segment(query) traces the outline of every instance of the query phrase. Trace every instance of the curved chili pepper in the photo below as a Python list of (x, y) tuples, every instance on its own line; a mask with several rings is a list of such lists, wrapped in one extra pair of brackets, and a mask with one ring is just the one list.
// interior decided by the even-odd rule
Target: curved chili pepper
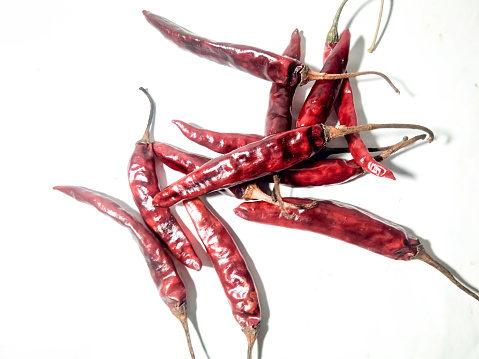
[(398, 93), (399, 91), (384, 74), (374, 71), (365, 71), (352, 74), (324, 73), (318, 73), (311, 70), (299, 61), (289, 57), (280, 55), (254, 47), (221, 42), (214, 42), (205, 38), (198, 36), (182, 27), (162, 17), (147, 11), (142, 11), (148, 22), (161, 32), (164, 37), (173, 42), (178, 46), (203, 58), (244, 71), (257, 77), (286, 86), (292, 86), (303, 85), (313, 80), (335, 80), (369, 74), (381, 75)]
[(167, 187), (154, 197), (153, 204), (158, 206), (167, 207), (185, 199), (191, 199), (204, 194), (221, 189), (230, 187), (262, 177), (271, 173), (283, 170), (309, 158), (320, 151), (329, 140), (354, 132), (385, 128), (406, 128), (423, 130), (430, 134), (429, 143), (433, 140), (434, 136), (432, 132), (424, 126), (408, 124), (383, 124), (379, 125), (369, 124), (363, 126), (334, 128), (329, 126), (319, 125), (304, 127), (274, 135), (269, 136), (260, 140), (237, 149), (227, 154), (218, 157), (210, 161), (198, 169), (185, 176)]
[(186, 138), (215, 152), (225, 154), (245, 145), (263, 139), (264, 136), (253, 134), (223, 133), (221, 133), (205, 129), (201, 129), (188, 124), (182, 121), (176, 120), (171, 121), (177, 126)]
[[(335, 201), (320, 200), (315, 207), (306, 210), (294, 209), (295, 216), (291, 219), (286, 219), (279, 208), (272, 204), (261, 201), (253, 202), (246, 202), (234, 209), (235, 214), (244, 219), (255, 222), (289, 228), (309, 231), (332, 237), (360, 247), (392, 259), (405, 261), (416, 259), (423, 261), (437, 269), (463, 291), (479, 301), (479, 296), (458, 282), (450, 272), (426, 253), (418, 238), (399, 225), (351, 205)], [(311, 200), (295, 198), (284, 198), (286, 202), (296, 204), (306, 204)]]
[[(188, 174), (193, 171), (199, 168), (203, 165), (211, 160), (211, 158), (195, 154), (185, 152), (161, 142), (155, 141), (152, 144), (155, 155), (159, 158), (161, 162), (170, 168), (184, 174)], [(247, 189), (247, 185), (241, 185), (228, 188), (228, 189), (237, 199), (246, 199), (244, 196)]]
[(135, 203), (139, 210), (141, 215), (145, 222), (152, 231), (157, 234), (173, 255), (182, 263), (186, 266), (195, 270), (200, 270), (202, 265), (200, 260), (196, 254), (185, 232), (169, 209), (161, 207), (156, 207), (152, 205), (153, 197), (160, 192), (155, 165), (155, 159), (152, 147), (149, 141), (149, 130), (154, 112), (154, 103), (148, 92), (144, 89), (140, 88), (148, 97), (151, 104), (151, 108), (149, 120), (145, 133), (142, 139), (136, 143), (135, 148), (130, 160), (128, 170), (128, 176), (129, 184)]
[[(314, 84), (300, 111), (296, 124), (296, 128), (324, 123), (327, 119), (331, 112), (339, 90), (341, 86), (342, 80), (329, 81), (327, 80), (317, 80)], [(350, 32), (346, 29), (342, 34), (337, 44), (331, 52), (326, 61), (321, 72), (324, 73), (336, 73), (341, 74), (345, 72), (348, 60), (350, 41)]]
[(248, 343), (248, 358), (251, 358), (251, 351), (256, 338), (261, 317), (258, 296), (252, 277), (242, 256), (233, 239), (220, 221), (209, 211), (201, 200), (197, 198), (183, 202), (185, 207), (210, 258), (216, 271), (226, 295), (233, 313), (233, 315), (247, 337)]
[[(308, 162), (304, 161), (283, 171), (279, 172), (281, 179), (281, 183), (292, 186), (299, 187), (318, 186), (342, 183), (365, 172), (364, 170), (352, 160), (334, 159), (325, 159), (320, 161)], [(165, 165), (184, 174), (187, 174), (209, 162), (211, 158), (185, 152), (163, 143), (156, 141), (152, 143), (155, 154)], [(228, 188), (238, 199), (242, 199), (246, 188), (240, 185)], [(274, 181), (268, 176), (260, 179), (270, 182)]]
[(216, 158), (167, 187), (154, 197), (152, 204), (167, 207), (185, 199), (191, 199), (212, 191), (230, 187), (262, 177), (272, 172), (280, 171), (306, 159), (319, 151), (323, 147), (325, 140), (322, 127), (318, 126), (299, 128), (298, 129), (267, 137), (239, 148), (229, 153)]
[[(395, 180), (395, 177), (391, 170), (387, 168), (374, 159), (374, 158), (369, 152), (361, 137), (358, 133), (353, 133), (345, 136), (352, 156), (358, 164), (365, 170), (379, 177), (383, 177)], [(345, 79), (340, 90), (340, 94), (335, 105), (339, 121), (340, 124), (346, 126), (356, 126), (358, 125), (356, 112), (354, 104), (352, 91), (349, 80)]]
[[(358, 133), (355, 133), (345, 136), (352, 156), (359, 165), (365, 170), (377, 176), (388, 178), (395, 180), (394, 173), (374, 159), (368, 150)], [(339, 90), (338, 97), (334, 105), (339, 121), (340, 125), (349, 126), (357, 126), (358, 124), (354, 103), (352, 91), (349, 79), (344, 79)], [(336, 14), (326, 40), (323, 53), (323, 59), (325, 62), (329, 55), (338, 42), (339, 38), (337, 29), (340, 15), (343, 8), (347, 0), (343, 0)]]
[[(222, 224), (206, 207), (200, 199), (184, 200), (185, 207), (210, 258), (217, 273), (233, 312), (234, 318), (243, 329), (248, 341), (248, 357), (250, 357), (252, 348), (257, 334), (258, 326), (261, 317), (258, 297), (252, 277), (240, 252), (227, 230)], [(210, 160), (202, 156), (186, 153), (160, 142), (153, 142), (155, 153), (162, 163), (171, 168), (186, 174), (201, 166), (203, 162)], [(234, 189), (229, 189), (234, 193)]]
[[(262, 201), (250, 202), (245, 202), (234, 209), (236, 215), (246, 220), (284, 227), (309, 231), (329, 236), (361, 247), (396, 260), (408, 260), (417, 255), (419, 242), (417, 238), (398, 226), (374, 216), (353, 206), (344, 203), (333, 201), (319, 200), (315, 207), (305, 210), (293, 210), (296, 214), (292, 220), (285, 219), (278, 207)], [(307, 199), (291, 198), (284, 198), (285, 202), (297, 204), (311, 202)]]
[(159, 30), (164, 37), (173, 42), (180, 47), (199, 56), (215, 62), (235, 68), (253, 75), (260, 78), (287, 86), (293, 86), (298, 85), (301, 81), (302, 71), (307, 71), (307, 67), (297, 60), (285, 56), (281, 56), (268, 51), (249, 46), (220, 42), (215, 42), (203, 37), (198, 36), (186, 29), (172, 22), (167, 19), (147, 11), (143, 11), (146, 20), (158, 30)]
[(186, 288), (178, 273), (172, 260), (164, 247), (146, 227), (132, 216), (129, 211), (124, 208), (114, 200), (105, 195), (86, 188), (73, 186), (57, 186), (52, 189), (60, 191), (73, 198), (81, 202), (91, 205), (101, 212), (107, 215), (123, 226), (127, 227), (136, 239), (142, 253), (147, 263), (153, 280), (159, 292), (161, 298), (171, 311), (180, 321), (185, 331), (191, 356), (194, 359), (187, 323), (186, 304)]
[[(292, 129), (292, 117), (291, 110), (293, 98), (295, 92), (296, 86), (284, 86), (274, 83), (271, 88), (269, 96), (269, 104), (266, 117), (264, 132), (266, 136), (287, 131)], [(297, 28), (291, 35), (290, 43), (283, 53), (283, 56), (288, 56), (297, 60), (300, 60), (301, 54), (301, 37)]]

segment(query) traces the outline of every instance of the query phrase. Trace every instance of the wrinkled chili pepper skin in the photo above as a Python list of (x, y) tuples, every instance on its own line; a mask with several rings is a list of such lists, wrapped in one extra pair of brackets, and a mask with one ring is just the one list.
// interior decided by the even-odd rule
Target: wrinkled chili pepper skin
[(153, 204), (164, 207), (168, 207), (182, 200), (191, 199), (210, 192), (244, 183), (290, 167), (310, 157), (321, 150), (325, 143), (323, 128), (319, 126), (312, 126), (293, 130), (270, 136), (237, 149), (229, 153), (213, 159), (198, 169), (185, 176), (167, 187), (154, 197)]
[(143, 11), (146, 20), (158, 30), (160, 31), (163, 36), (174, 43), (179, 47), (206, 59), (228, 66), (238, 69), (260, 78), (287, 86), (294, 86), (300, 83), (301, 78), (300, 73), (304, 67), (298, 60), (249, 46), (220, 42), (215, 42), (205, 38), (198, 36), (186, 29), (172, 22), (167, 19), (147, 11)]
[[(274, 83), (271, 88), (269, 96), (269, 101), (265, 124), (265, 128), (264, 132), (266, 136), (291, 130), (292, 128), (292, 117), (291, 108), (296, 86), (284, 86)], [(301, 37), (298, 30), (296, 28), (292, 34), (289, 44), (283, 53), (283, 56), (288, 56), (299, 61), (301, 56)]]
[(185, 207), (197, 231), (198, 235), (202, 241), (217, 273), (230, 305), (235, 319), (242, 328), (250, 326), (257, 328), (261, 318), (258, 296), (252, 277), (242, 256), (233, 239), (220, 221), (209, 211), (201, 200), (197, 198), (183, 202)]
[[(331, 112), (342, 82), (342, 80), (317, 80), (314, 84), (300, 111), (296, 124), (296, 128), (324, 123), (327, 119)], [(350, 41), (350, 34), (349, 30), (344, 30), (338, 42), (327, 59), (321, 71), (322, 73), (341, 74), (345, 72), (348, 60)]]
[(174, 170), (182, 173), (187, 174), (197, 169), (203, 165), (211, 160), (211, 158), (204, 156), (185, 152), (178, 149), (174, 147), (161, 142), (156, 141), (152, 143), (153, 150), (155, 154), (160, 160), (164, 164)]
[(355, 178), (364, 173), (364, 170), (352, 160), (334, 159), (326, 159), (320, 161), (308, 163), (301, 163), (286, 170), (280, 172), (280, 183), (295, 187), (321, 186), (326, 185), (339, 184)]
[[(211, 160), (211, 158), (195, 154), (185, 152), (163, 143), (156, 141), (152, 143), (155, 154), (163, 164), (174, 170), (178, 171), (184, 174), (188, 174), (193, 171), (199, 168), (203, 165)], [(246, 191), (247, 185), (240, 185), (227, 188), (237, 199), (242, 199)]]
[[(359, 133), (354, 133), (345, 136), (352, 156), (358, 164), (365, 170), (379, 177), (383, 177), (395, 180), (395, 177), (391, 170), (390, 170), (375, 160), (368, 150), (361, 138)], [(354, 103), (352, 90), (348, 79), (344, 79), (335, 106), (340, 125), (349, 126), (357, 126), (358, 124)]]
[(221, 133), (205, 129), (201, 129), (188, 124), (182, 121), (176, 120), (171, 121), (177, 126), (186, 138), (215, 152), (225, 154), (245, 145), (263, 139), (264, 136), (253, 134), (223, 133)]
[(186, 288), (175, 268), (173, 261), (163, 246), (147, 228), (118, 203), (109, 197), (105, 195), (85, 188), (72, 186), (58, 186), (53, 188), (62, 192), (81, 202), (91, 205), (101, 212), (109, 216), (119, 223), (127, 227), (136, 239), (139, 246), (148, 265), (152, 278), (158, 289), (161, 298), (170, 309), (174, 309), (186, 302)]
[[(309, 231), (332, 237), (363, 248), (381, 255), (397, 260), (408, 260), (417, 255), (420, 242), (414, 235), (410, 234), (402, 227), (351, 205), (335, 201), (329, 201), (321, 200), (316, 207), (304, 210), (293, 210), (295, 216), (291, 219), (284, 218), (279, 207), (262, 201), (254, 202), (246, 202), (234, 209), (235, 214), (244, 219), (255, 222), (289, 228)], [(297, 204), (307, 204), (311, 200), (295, 198), (284, 198), (285, 202)]]
[(155, 195), (160, 192), (158, 181), (156, 173), (154, 152), (150, 143), (137, 143), (131, 157), (128, 169), (128, 175), (129, 185), (136, 205), (139, 210), (142, 217), (150, 229), (159, 236), (163, 242), (174, 256), (176, 258), (187, 267), (196, 270), (200, 270), (202, 265), (200, 260), (196, 254), (185, 232), (168, 208), (158, 207), (153, 206), (152, 202)]
[[(364, 171), (354, 160), (332, 159), (323, 159), (309, 162), (317, 156), (313, 156), (310, 160), (304, 161), (285, 170), (279, 172), (281, 183), (291, 186), (298, 187), (302, 187), (319, 186), (337, 184), (353, 179), (364, 173)], [(153, 142), (153, 147), (155, 154), (160, 160), (164, 164), (174, 170), (187, 174), (200, 167), (211, 160), (211, 158), (194, 154), (184, 152), (166, 144), (158, 142)], [(242, 199), (246, 189), (246, 184), (227, 188), (237, 199)], [(272, 176), (268, 176), (258, 180), (262, 181), (273, 182)]]

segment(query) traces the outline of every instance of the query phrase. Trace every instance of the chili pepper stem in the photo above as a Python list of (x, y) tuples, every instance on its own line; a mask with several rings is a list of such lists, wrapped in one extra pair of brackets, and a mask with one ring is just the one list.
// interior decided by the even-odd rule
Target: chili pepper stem
[(429, 134), (428, 143), (432, 142), (434, 138), (434, 133), (428, 128), (424, 126), (412, 124), (366, 124), (368, 125), (354, 126), (348, 127), (344, 126), (340, 126), (336, 127), (321, 125), (323, 127), (325, 140), (327, 142), (335, 138), (358, 132), (376, 130), (374, 129), (395, 128), (403, 128), (420, 130), (425, 132)]
[(375, 160), (379, 162), (385, 159), (399, 150), (419, 140), (423, 140), (427, 137), (424, 133), (423, 135), (418, 135), (410, 139), (406, 136), (399, 142), (396, 144), (392, 146), (386, 151), (374, 157)]
[(322, 73), (311, 71), (309, 67), (305, 66), (301, 73), (301, 80), (300, 85), (303, 85), (311, 81), (316, 80), (335, 80), (347, 78), (357, 77), (363, 75), (367, 75), (371, 74), (380, 76), (386, 80), (390, 86), (394, 89), (396, 93), (400, 93), (399, 89), (398, 89), (386, 75), (380, 72), (376, 71), (365, 71), (353, 73), (335, 74)]
[(279, 206), (283, 215), (286, 219), (290, 219), (294, 218), (295, 214), (294, 213), (290, 214), (286, 211), (284, 201), (283, 203), (282, 197), (280, 193), (279, 182), (280, 184), (280, 179), (279, 175), (275, 174), (276, 175), (273, 175), (274, 184), (274, 188), (271, 196), (273, 201), (274, 202), (278, 203)]
[(379, 31), (380, 26), (381, 22), (384, 4), (384, 0), (381, 0), (379, 16), (377, 25), (373, 41), (370, 47), (367, 51), (370, 53), (371, 53), (375, 50), (376, 46), (376, 42)]
[(422, 261), (428, 264), (436, 269), (449, 279), (453, 283), (460, 289), (475, 299), (479, 301), (479, 295), (473, 292), (469, 289), (464, 286), (442, 265), (429, 256), (422, 245), (418, 245), (418, 252), (416, 256), (412, 257), (412, 259), (417, 259)]
[[(261, 200), (272, 204), (279, 205), (279, 204), (273, 197), (268, 195), (261, 190), (255, 182), (248, 184), (242, 197), (242, 199), (246, 201), (251, 200)], [(299, 209), (308, 209), (313, 207), (319, 202), (313, 200), (308, 204), (303, 204), (299, 205), (286, 202), (282, 201), (284, 208)]]
[(247, 359), (251, 359), (252, 357), (252, 350), (258, 334), (258, 329), (255, 328), (251, 326), (247, 326), (242, 329), (243, 332), (246, 336), (248, 345), (247, 352)]
[(338, 29), (338, 24), (341, 13), (343, 8), (348, 0), (343, 0), (334, 17), (332, 26), (330, 30), (327, 35), (326, 41), (324, 42), (329, 43), (337, 43), (339, 40)]
[(187, 312), (186, 303), (184, 303), (177, 307), (171, 309), (172, 314), (178, 319), (183, 327), (187, 341), (188, 346), (191, 358), (191, 359), (195, 359), (195, 357), (192, 345), (188, 326), (187, 319)]
[(142, 138), (136, 143), (150, 143), (149, 136), (150, 138), (150, 129), (153, 121), (155, 110), (155, 103), (153, 99), (146, 88), (140, 87), (139, 89), (147, 96), (149, 101), (150, 101), (150, 111), (149, 116), (148, 123)]

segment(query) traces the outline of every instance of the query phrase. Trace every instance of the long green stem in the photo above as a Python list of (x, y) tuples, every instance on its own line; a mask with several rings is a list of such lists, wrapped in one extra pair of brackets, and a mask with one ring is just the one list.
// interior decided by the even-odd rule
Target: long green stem
[(339, 18), (341, 14), (342, 10), (344, 6), (348, 0), (343, 0), (341, 4), (336, 13), (335, 17), (334, 17), (332, 26), (330, 30), (327, 35), (326, 42), (327, 43), (336, 43), (339, 41), (338, 26)]

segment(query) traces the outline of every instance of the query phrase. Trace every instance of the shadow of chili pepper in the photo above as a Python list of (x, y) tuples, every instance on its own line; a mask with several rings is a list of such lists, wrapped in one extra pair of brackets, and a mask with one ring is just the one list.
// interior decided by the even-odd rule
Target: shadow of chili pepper
[(364, 8), (372, 2), (375, 0), (369, 0), (365, 2), (364, 2), (354, 13), (350, 18), (348, 22), (345, 27), (346, 28), (350, 28), (354, 20), (357, 16), (363, 9)]

